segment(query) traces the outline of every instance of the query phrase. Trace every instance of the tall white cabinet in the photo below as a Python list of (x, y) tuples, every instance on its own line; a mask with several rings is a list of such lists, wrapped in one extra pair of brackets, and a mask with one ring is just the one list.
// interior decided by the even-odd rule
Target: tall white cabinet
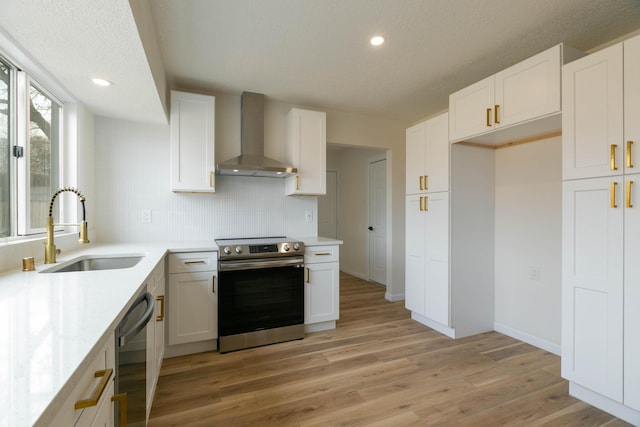
[(640, 293), (640, 171), (635, 150), (640, 138), (640, 37), (636, 37), (566, 65), (563, 70), (563, 270), (562, 375), (569, 380), (571, 394), (636, 425), (640, 424)]
[(481, 148), (449, 144), (447, 113), (413, 126), (406, 131), (407, 157), (406, 196), (406, 236), (405, 305), (412, 313), (412, 318), (442, 333), (455, 338), (493, 329), (493, 213), (494, 186), (493, 173), (494, 152)]
[(326, 113), (321, 111), (306, 110), (297, 108), (292, 108), (287, 116), (288, 133), (287, 138), (287, 161), (298, 169), (298, 173), (286, 178), (286, 195), (326, 195)]

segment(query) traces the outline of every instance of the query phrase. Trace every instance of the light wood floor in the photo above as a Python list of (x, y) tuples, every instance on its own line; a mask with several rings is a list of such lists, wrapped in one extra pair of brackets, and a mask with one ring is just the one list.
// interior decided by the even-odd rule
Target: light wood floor
[(384, 301), (384, 290), (379, 286), (341, 274), (341, 316), (336, 330), (310, 334), (303, 340), (284, 343), (225, 354), (215, 352), (165, 359), (151, 416), (150, 426), (412, 426), (440, 425), (463, 426), (627, 426), (624, 422), (568, 396), (568, 385), (560, 376), (560, 360), (557, 356), (495, 332), (453, 340), (411, 320), (403, 302)]

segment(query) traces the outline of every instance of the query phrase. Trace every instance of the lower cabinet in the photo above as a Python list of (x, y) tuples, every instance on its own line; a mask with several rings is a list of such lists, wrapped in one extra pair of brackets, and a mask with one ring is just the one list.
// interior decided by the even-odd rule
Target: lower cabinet
[(165, 284), (164, 263), (160, 263), (154, 270), (147, 283), (147, 289), (153, 296), (155, 302), (154, 315), (147, 327), (147, 361), (146, 365), (147, 369), (146, 381), (147, 392), (146, 396), (147, 402), (146, 406), (147, 410), (146, 418), (148, 422), (164, 354), (165, 334)]
[(307, 332), (311, 332), (335, 328), (335, 322), (339, 317), (339, 245), (329, 246), (306, 246), (305, 251), (305, 322)]
[(115, 342), (114, 337), (112, 333), (107, 339), (104, 345), (93, 359), (88, 368), (80, 377), (76, 386), (69, 394), (52, 421), (50, 426), (73, 426), (77, 427), (106, 426), (114, 426), (114, 406), (112, 397), (114, 393), (115, 357)]
[(168, 331), (168, 344), (172, 345), (190, 343), (207, 340), (217, 339), (218, 335), (217, 320), (217, 252), (196, 252), (192, 253), (178, 253), (170, 254), (168, 260), (169, 283), (168, 314), (169, 318)]

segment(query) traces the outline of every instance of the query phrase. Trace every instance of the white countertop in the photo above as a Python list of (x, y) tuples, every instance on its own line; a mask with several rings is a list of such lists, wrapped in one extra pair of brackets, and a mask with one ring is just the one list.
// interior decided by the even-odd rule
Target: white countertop
[(126, 269), (84, 272), (40, 273), (53, 266), (40, 264), (32, 272), (10, 271), (0, 275), (0, 427), (15, 427), (47, 424), (62, 402), (62, 397), (70, 391), (84, 370), (83, 361), (88, 361), (113, 331), (157, 264), (162, 261), (167, 252), (207, 251), (218, 250), (213, 241), (152, 244), (130, 244), (93, 246), (57, 257), (59, 263), (82, 255), (93, 254), (145, 254), (144, 258), (134, 267)]
[(319, 246), (338, 245), (343, 244), (343, 241), (325, 237), (317, 236), (304, 236), (306, 237), (293, 236), (292, 239), (298, 240), (304, 242), (305, 246)]

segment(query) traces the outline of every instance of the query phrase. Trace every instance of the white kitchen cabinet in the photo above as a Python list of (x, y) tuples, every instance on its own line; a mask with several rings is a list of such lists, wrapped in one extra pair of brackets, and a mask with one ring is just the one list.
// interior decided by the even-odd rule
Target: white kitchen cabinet
[[(516, 139), (533, 136), (529, 132), (534, 132), (539, 135), (559, 130), (561, 125), (559, 115), (561, 111), (561, 65), (579, 57), (582, 53), (563, 44), (559, 44), (521, 62), (450, 95), (449, 102), (449, 137), (452, 142), (464, 141), (472, 141), (490, 145), (500, 144)], [(536, 125), (503, 132), (496, 132), (536, 120)]]
[(287, 115), (287, 125), (288, 129), (287, 140), (287, 161), (299, 171), (286, 179), (286, 195), (326, 195), (326, 113), (319, 111), (313, 111), (296, 108), (292, 108)]
[(414, 313), (423, 316), (448, 328), (450, 324), (449, 319), (449, 192), (438, 192), (422, 196), (416, 195), (407, 196), (406, 244), (406, 280), (405, 295), (406, 307)]
[(170, 170), (171, 190), (175, 192), (202, 192), (211, 193), (215, 192), (215, 97), (207, 95), (197, 94), (175, 91), (171, 91), (170, 136)]
[(339, 317), (339, 245), (330, 245), (328, 246), (306, 246), (304, 258), (305, 266), (305, 328), (307, 332), (312, 332), (335, 328), (335, 322)]
[(623, 44), (618, 44), (566, 65), (563, 68), (563, 180), (572, 179), (619, 175), (624, 172), (623, 151), (627, 149), (624, 143), (623, 64)]
[(148, 421), (155, 393), (164, 355), (165, 327), (164, 328), (165, 316), (165, 286), (164, 261), (154, 269), (147, 282), (147, 291), (152, 294), (154, 301), (154, 315), (148, 324), (147, 329), (147, 361), (146, 365), (147, 371), (147, 392), (146, 396), (147, 402), (147, 412), (146, 416)]
[[(450, 144), (449, 191), (435, 192), (424, 192), (406, 195), (405, 305), (412, 313), (413, 319), (453, 338), (461, 337), (493, 329), (493, 264), (493, 244), (494, 156), (491, 149)], [(407, 147), (407, 157), (411, 149)]]
[(448, 114), (445, 113), (411, 127), (406, 130), (406, 194), (415, 194), (429, 192), (436, 192), (449, 191), (449, 149), (448, 126)]
[(640, 368), (636, 361), (640, 359), (640, 271), (638, 260), (640, 256), (640, 194), (637, 185), (640, 181), (632, 145), (640, 139), (640, 128), (635, 119), (640, 110), (640, 36), (600, 51), (563, 67), (563, 108), (567, 115), (563, 119), (563, 276), (562, 375), (570, 381), (570, 394), (636, 425), (640, 425)]
[(202, 252), (198, 253), (182, 253), (170, 254), (168, 260), (169, 271), (168, 326), (168, 345), (191, 343), (199, 341), (218, 339), (217, 321), (217, 252)]
[[(101, 426), (113, 426), (113, 405), (111, 401), (114, 392), (115, 358), (115, 339), (113, 333), (107, 337), (104, 344), (91, 361), (85, 371), (80, 377), (79, 381), (69, 394), (49, 425), (56, 426), (74, 426), (78, 427)], [(96, 401), (90, 402), (95, 392), (99, 393)]]

